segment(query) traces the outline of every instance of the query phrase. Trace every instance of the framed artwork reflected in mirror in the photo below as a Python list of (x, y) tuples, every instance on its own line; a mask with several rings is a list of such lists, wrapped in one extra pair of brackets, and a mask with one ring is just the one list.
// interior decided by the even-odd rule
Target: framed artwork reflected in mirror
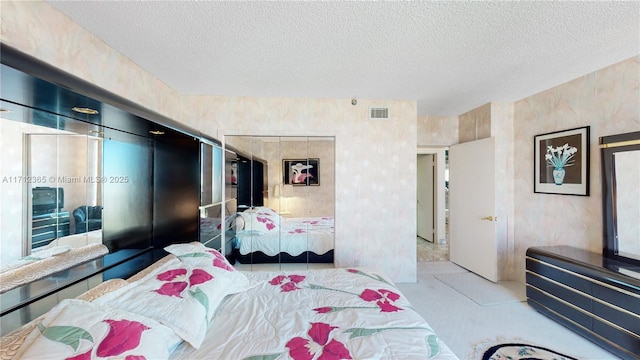
[(283, 159), (283, 184), (288, 185), (313, 186), (317, 186), (320, 184), (319, 179), (319, 158), (311, 158), (309, 159)]

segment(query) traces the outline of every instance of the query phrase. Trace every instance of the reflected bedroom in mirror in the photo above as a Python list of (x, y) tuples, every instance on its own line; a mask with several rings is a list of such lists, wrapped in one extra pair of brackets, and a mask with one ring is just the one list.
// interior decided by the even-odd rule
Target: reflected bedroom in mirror
[[(0, 275), (28, 265), (47, 268), (52, 266), (54, 256), (59, 264), (61, 259), (80, 256), (85, 260), (86, 256), (95, 257), (108, 253), (108, 249), (102, 244), (102, 185), (100, 177), (102, 172), (102, 138), (93, 135), (95, 126), (52, 115), (42, 111), (25, 107), (3, 114), (1, 140), (3, 145), (2, 154), (2, 226), (0, 232), (2, 251)], [(9, 280), (1, 284), (3, 292), (13, 286)], [(21, 115), (33, 120), (29, 122), (13, 121)], [(43, 126), (52, 118), (53, 127)], [(9, 108), (8, 104), (3, 104), (3, 108)]]
[[(62, 297), (74, 297), (109, 279), (129, 277), (164, 254), (157, 250), (177, 239), (186, 242), (199, 240), (198, 203), (200, 184), (200, 139), (209, 141), (219, 148), (220, 144), (190, 129), (179, 127), (171, 120), (136, 106), (78, 79), (53, 69), (3, 46), (2, 63), (0, 67), (0, 228), (0, 331), (5, 334), (45, 312)], [(35, 68), (48, 78), (42, 80), (31, 73)], [(97, 100), (70, 89), (80, 90), (102, 99)], [(180, 172), (180, 177), (166, 176)]]
[[(308, 136), (225, 136), (227, 150), (236, 156), (234, 171), (234, 193), (237, 197), (237, 213), (233, 220), (234, 233), (230, 236), (233, 258), (238, 268), (251, 270), (298, 269), (333, 267), (334, 257), (335, 171), (335, 141), (333, 137)], [(294, 174), (298, 180), (304, 177), (305, 181), (293, 181)]]
[(620, 266), (617, 270), (631, 276), (640, 278), (640, 132), (622, 134), (603, 137), (600, 142), (602, 147), (603, 191), (604, 226), (604, 249), (603, 254), (609, 259), (632, 265), (633, 267)]

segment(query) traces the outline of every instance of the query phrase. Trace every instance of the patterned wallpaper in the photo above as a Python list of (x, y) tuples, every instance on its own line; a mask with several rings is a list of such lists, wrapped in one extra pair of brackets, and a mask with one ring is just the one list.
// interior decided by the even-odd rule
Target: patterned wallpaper
[[(512, 280), (514, 272), (514, 222), (515, 214), (513, 202), (515, 185), (514, 180), (514, 107), (513, 103), (507, 103), (491, 102), (491, 117), (490, 128), (491, 136), (495, 137), (495, 182), (497, 191), (495, 193), (496, 215), (498, 219), (496, 223), (496, 239), (498, 251), (498, 278), (504, 280)], [(483, 134), (487, 131), (483, 130)]]
[(459, 143), (462, 143), (479, 139), (487, 138), (492, 136), (491, 130), (491, 104), (486, 104), (469, 111), (459, 116)]
[[(383, 101), (359, 99), (357, 106), (351, 105), (350, 99), (280, 99), (194, 96), (184, 98), (190, 108), (197, 109), (204, 115), (197, 118), (215, 118), (223, 135), (271, 135), (296, 136), (301, 135), (335, 136), (335, 169), (336, 265), (341, 266), (373, 266), (381, 268), (396, 281), (416, 281), (415, 214), (416, 170), (416, 104), (412, 101)], [(385, 120), (369, 120), (368, 107), (389, 107), (390, 118)], [(190, 123), (194, 127), (201, 128), (197, 123)]]
[(269, 167), (270, 184), (282, 183), (283, 176), (282, 159), (313, 158), (319, 158), (319, 186), (291, 186), (291, 193), (281, 195), (289, 198), (281, 198), (280, 207), (291, 213), (290, 217), (306, 217), (333, 216), (335, 211), (335, 147), (333, 141), (321, 141), (315, 140), (307, 142), (301, 141), (286, 141), (286, 137), (282, 139), (279, 145), (273, 144), (280, 149), (270, 161), (273, 165)]
[(458, 116), (426, 116), (417, 118), (417, 147), (427, 146), (430, 147), (444, 146), (448, 146), (452, 144), (458, 143)]
[[(602, 221), (600, 151), (598, 144), (599, 137), (640, 130), (640, 55), (629, 59), (583, 76), (574, 80), (516, 102), (514, 107), (515, 135), (514, 159), (515, 169), (515, 279), (524, 282), (524, 258), (526, 249), (531, 246), (548, 245), (568, 245), (602, 253)], [(533, 193), (533, 136), (573, 128), (590, 125), (590, 196), (576, 196)]]
[[(496, 186), (502, 190), (496, 195), (497, 212), (506, 222), (499, 221), (497, 229), (499, 264), (499, 278), (525, 282), (525, 252), (529, 246), (568, 245), (600, 253), (602, 249), (602, 211), (599, 137), (640, 130), (640, 55), (512, 103), (489, 103), (459, 116), (459, 136), (461, 142), (492, 136), (496, 137), (496, 163), (504, 164), (496, 174)], [(591, 125), (590, 154), (590, 197), (533, 193), (533, 136), (573, 128)]]

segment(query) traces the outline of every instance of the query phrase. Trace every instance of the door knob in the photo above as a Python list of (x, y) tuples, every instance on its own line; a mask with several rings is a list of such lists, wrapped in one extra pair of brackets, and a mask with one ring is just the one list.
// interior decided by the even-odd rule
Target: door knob
[(494, 218), (493, 216), (487, 216), (480, 219), (482, 220), (493, 221), (497, 221), (497, 217)]

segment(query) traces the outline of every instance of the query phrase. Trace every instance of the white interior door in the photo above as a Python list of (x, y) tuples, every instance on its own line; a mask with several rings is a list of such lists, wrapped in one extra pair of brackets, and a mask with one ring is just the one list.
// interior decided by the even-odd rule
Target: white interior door
[(419, 154), (417, 160), (417, 235), (422, 238), (431, 242), (435, 240), (434, 231), (434, 214), (435, 216), (434, 207), (435, 200), (434, 193), (434, 154)]
[(496, 282), (498, 273), (495, 206), (495, 141), (493, 137), (451, 146), (449, 152), (450, 180), (450, 260), (455, 263), (489, 280)]

